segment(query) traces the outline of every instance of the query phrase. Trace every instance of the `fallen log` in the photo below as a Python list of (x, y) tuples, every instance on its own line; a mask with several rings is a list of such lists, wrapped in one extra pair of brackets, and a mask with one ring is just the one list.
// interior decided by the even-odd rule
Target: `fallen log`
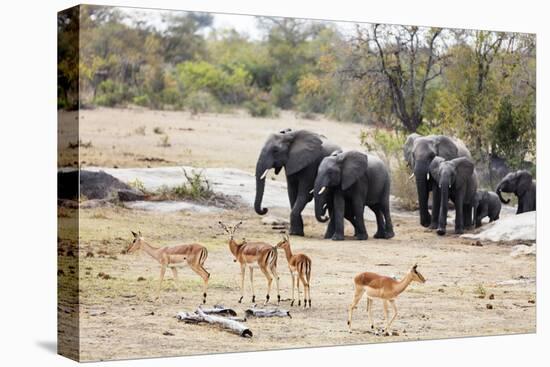
[(237, 334), (242, 337), (252, 337), (253, 335), (252, 331), (240, 322), (230, 318), (226, 318), (221, 316), (213, 315), (206, 314), (202, 309), (198, 308), (194, 313), (182, 312), (178, 313), (176, 317), (180, 320), (189, 323), (194, 323), (196, 324), (204, 322), (211, 324), (216, 325), (233, 333)]
[(232, 309), (226, 307), (222, 305), (217, 304), (212, 308), (201, 308), (201, 310), (206, 314), (210, 314), (208, 315), (214, 314), (226, 316), (237, 316), (237, 312)]
[(262, 309), (250, 308), (245, 310), (245, 313), (246, 317), (256, 317), (260, 318), (265, 317), (288, 317), (292, 318), (289, 311), (288, 310), (280, 309)]

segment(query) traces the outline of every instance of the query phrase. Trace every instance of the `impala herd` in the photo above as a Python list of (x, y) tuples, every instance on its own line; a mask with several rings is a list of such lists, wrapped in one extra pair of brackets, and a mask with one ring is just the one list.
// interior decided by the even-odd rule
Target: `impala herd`
[[(244, 238), (239, 242), (235, 240), (235, 233), (242, 223), (242, 221), (234, 225), (227, 225), (219, 221), (219, 225), (229, 236), (228, 245), (234, 261), (239, 263), (241, 272), (241, 296), (237, 302), (241, 303), (244, 297), (245, 270), (249, 269), (250, 281), (253, 304), (256, 300), (253, 272), (255, 266), (259, 268), (267, 280), (267, 292), (264, 305), (269, 302), (273, 279), (277, 290), (277, 305), (281, 300), (279, 289), (279, 277), (277, 271), (278, 249), (282, 249), (285, 254), (292, 280), (292, 290), (291, 307), (295, 302), (295, 287), (298, 294), (298, 306), (301, 306), (300, 283), (302, 284), (304, 296), (303, 301), (303, 308), (311, 307), (311, 297), (310, 290), (312, 261), (307, 255), (300, 253), (293, 254), (291, 247), (289, 236), (284, 234), (281, 241), (274, 246), (264, 242), (249, 242)], [(365, 293), (367, 297), (367, 313), (371, 328), (375, 329), (372, 317), (372, 304), (374, 297), (383, 300), (385, 323), (384, 331), (386, 335), (391, 335), (390, 328), (397, 315), (395, 300), (409, 285), (413, 281), (424, 283), (425, 279), (417, 270), (415, 264), (401, 280), (368, 272), (360, 273), (354, 278), (355, 292), (353, 300), (348, 310), (348, 327), (351, 334), (351, 324), (353, 311)], [(208, 283), (211, 274), (203, 267), (208, 255), (207, 248), (199, 244), (186, 244), (168, 247), (154, 247), (145, 241), (140, 231), (136, 233), (132, 231), (133, 240), (126, 252), (133, 253), (141, 249), (161, 264), (159, 285), (156, 293), (155, 300), (159, 298), (165, 273), (167, 267), (171, 269), (173, 276), (177, 281), (177, 273), (176, 266), (186, 262), (192, 270), (198, 274), (203, 280), (203, 304), (206, 303)], [(392, 319), (388, 319), (388, 304), (392, 305), (393, 313)]]

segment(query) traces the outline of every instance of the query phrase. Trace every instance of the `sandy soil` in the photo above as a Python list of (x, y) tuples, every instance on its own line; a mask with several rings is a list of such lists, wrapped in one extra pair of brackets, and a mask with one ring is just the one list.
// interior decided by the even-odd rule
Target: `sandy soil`
[[(324, 226), (309, 215), (305, 217), (306, 238), (291, 238), (293, 251), (307, 253), (312, 259), (312, 309), (290, 308), (290, 277), (284, 253), (280, 251), (279, 268), (281, 283), (282, 307), (291, 310), (292, 318), (250, 319), (246, 322), (255, 334), (252, 339), (244, 339), (206, 325), (189, 325), (175, 320), (176, 312), (194, 310), (201, 302), (201, 279), (188, 268), (180, 269), (177, 283), (167, 272), (160, 301), (153, 301), (153, 294), (158, 284), (159, 265), (146, 254), (120, 254), (130, 243), (130, 230), (140, 230), (151, 244), (159, 246), (198, 241), (208, 247), (209, 255), (206, 266), (211, 275), (207, 306), (220, 303), (233, 308), (241, 315), (250, 304), (249, 282), (247, 276), (245, 302), (239, 305), (239, 266), (233, 262), (227, 244), (227, 238), (217, 226), (217, 221), (233, 222), (245, 220), (239, 236), (276, 244), (281, 233), (261, 224), (261, 218), (251, 210), (210, 213), (182, 212), (162, 213), (115, 207), (88, 209), (80, 211), (80, 264), (75, 275), (69, 271), (71, 260), (63, 241), (60, 250), (60, 267), (65, 273), (60, 278), (80, 278), (80, 343), (82, 360), (99, 360), (351, 344), (532, 332), (536, 331), (535, 256), (510, 257), (511, 244), (482, 242), (482, 246), (473, 246), (471, 241), (452, 235), (441, 237), (419, 226), (415, 213), (393, 211), (396, 237), (390, 240), (346, 241), (338, 242), (323, 240)], [(206, 116), (192, 120), (182, 113), (111, 110), (96, 110), (82, 112), (82, 141), (93, 141), (81, 158), (92, 166), (156, 166), (160, 163), (138, 161), (142, 157), (159, 157), (173, 163), (212, 167), (233, 167), (251, 171), (259, 148), (269, 131), (288, 126), (303, 126), (320, 131), (349, 147), (358, 147), (359, 125), (319, 121), (298, 121), (289, 115), (277, 120), (251, 119), (242, 115)], [(401, 277), (415, 262), (427, 280), (425, 284), (413, 283), (397, 300), (399, 315), (393, 326), (394, 336), (377, 336), (369, 331), (364, 298), (354, 315), (354, 333), (348, 333), (346, 324), (347, 310), (353, 295), (353, 276), (360, 272), (369, 271)], [(159, 136), (151, 131), (156, 126), (162, 126), (171, 138), (172, 148), (155, 147)], [(257, 299), (263, 300), (266, 284), (261, 272), (255, 271)], [(383, 326), (382, 303), (374, 301), (374, 316), (377, 328)], [(287, 218), (289, 209), (273, 208), (269, 213)], [(131, 134), (135, 126), (146, 125), (146, 135)], [(367, 227), (371, 236), (375, 230), (375, 224), (369, 220)], [(62, 223), (70, 220), (65, 212), (58, 218)], [(109, 274), (109, 279), (98, 277), (99, 273)], [(181, 127), (195, 130), (176, 130)]]

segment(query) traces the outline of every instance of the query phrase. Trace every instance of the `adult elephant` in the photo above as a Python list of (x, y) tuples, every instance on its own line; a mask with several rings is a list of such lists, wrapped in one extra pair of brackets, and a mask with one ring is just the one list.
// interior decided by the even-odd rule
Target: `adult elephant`
[(536, 210), (536, 184), (533, 180), (532, 176), (527, 170), (517, 170), (519, 171), (508, 173), (497, 186), (496, 192), (502, 202), (506, 204), (510, 203), (510, 199), (506, 200), (502, 197), (502, 192), (513, 193), (518, 197), (518, 206), (516, 214), (520, 214), (522, 213)]
[(291, 209), (289, 234), (303, 236), (303, 222), (301, 213), (308, 202), (313, 199), (312, 191), (318, 167), (322, 159), (341, 148), (329, 142), (321, 135), (305, 130), (296, 130), (286, 129), (269, 136), (260, 153), (256, 166), (256, 193), (254, 207), (257, 214), (263, 215), (269, 212), (267, 208), (262, 207), (262, 203), (267, 173), (270, 169), (274, 169), (277, 175), (284, 166), (286, 175), (288, 195)]
[(437, 235), (444, 235), (446, 231), (448, 204), (449, 198), (455, 203), (455, 234), (462, 234), (465, 228), (471, 227), (473, 215), (472, 210), (477, 190), (478, 183), (473, 161), (466, 157), (460, 157), (447, 161), (441, 157), (435, 157), (432, 161), (429, 168), (430, 174), (435, 182), (433, 190), (432, 220), (437, 220)]
[(329, 210), (330, 221), (327, 230), (327, 235), (332, 233), (332, 240), (344, 240), (344, 218), (352, 217), (356, 231), (356, 240), (366, 240), (368, 236), (364, 221), (364, 207), (367, 206), (375, 213), (377, 222), (377, 231), (374, 238), (392, 238), (394, 235), (389, 206), (390, 182), (390, 177), (387, 167), (377, 156), (367, 155), (357, 151), (340, 152), (324, 158), (319, 167), (314, 189), (315, 199), (315, 216), (320, 221), (325, 221), (326, 210)]
[(404, 157), (407, 164), (412, 170), (416, 180), (420, 217), (420, 222), (422, 226), (429, 227), (433, 229), (437, 228), (437, 221), (433, 221), (428, 208), (428, 203), (429, 193), (432, 189), (433, 183), (429, 176), (429, 165), (436, 156), (442, 157), (445, 161), (461, 157), (466, 157), (471, 159), (471, 154), (464, 144), (447, 136), (441, 135), (436, 135), (422, 136), (418, 134), (411, 134), (407, 138), (403, 148)]

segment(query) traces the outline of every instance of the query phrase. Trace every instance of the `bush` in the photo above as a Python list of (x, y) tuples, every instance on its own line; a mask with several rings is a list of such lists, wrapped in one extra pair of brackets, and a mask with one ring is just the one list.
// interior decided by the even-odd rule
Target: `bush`
[(115, 82), (109, 79), (107, 79), (98, 85), (94, 101), (98, 105), (112, 107), (122, 102), (125, 98), (125, 94), (123, 85)]
[(145, 107), (149, 107), (151, 105), (151, 101), (148, 95), (144, 94), (146, 95), (142, 95), (136, 96), (133, 98), (133, 103), (139, 106)]
[(165, 135), (161, 137), (158, 145), (159, 147), (163, 147), (166, 148), (171, 146), (171, 144), (169, 140), (169, 136), (167, 135)]
[(252, 117), (279, 117), (279, 111), (273, 103), (269, 94), (265, 92), (256, 92), (250, 100), (244, 103), (244, 106)]
[(164, 186), (160, 188), (157, 194), (158, 195), (157, 199), (162, 200), (172, 200), (191, 199), (197, 201), (202, 201), (207, 200), (213, 197), (214, 193), (211, 188), (209, 181), (204, 178), (202, 172), (198, 172), (194, 171), (192, 174), (188, 174), (186, 170), (182, 170), (187, 181), (181, 185), (170, 188)]
[(381, 129), (362, 131), (360, 137), (362, 145), (366, 146), (369, 151), (375, 151), (383, 153), (383, 157), (381, 157), (390, 171), (391, 181), (391, 194), (395, 196), (400, 207), (406, 210), (415, 210), (418, 208), (417, 199), (417, 192), (415, 182), (409, 179), (411, 173), (403, 158), (402, 149), (404, 143), (405, 137), (394, 132)]
[(189, 110), (192, 115), (196, 115), (200, 113), (215, 112), (221, 112), (222, 108), (219, 102), (213, 95), (208, 92), (204, 91), (197, 91), (191, 93), (185, 98), (184, 103), (185, 108)]

